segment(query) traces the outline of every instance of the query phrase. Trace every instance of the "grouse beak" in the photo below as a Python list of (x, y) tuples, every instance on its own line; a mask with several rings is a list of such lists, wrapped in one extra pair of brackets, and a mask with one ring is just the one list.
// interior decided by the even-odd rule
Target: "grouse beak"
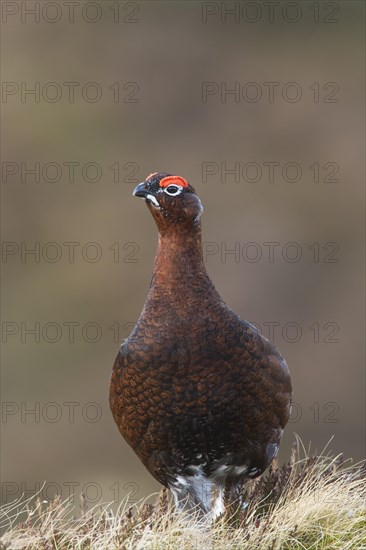
[(141, 182), (143, 183), (139, 183), (135, 188), (133, 192), (133, 196), (141, 197), (143, 198), (147, 198), (147, 196), (149, 193), (149, 191), (147, 190), (145, 182)]
[(155, 196), (150, 193), (146, 186), (146, 182), (142, 182), (136, 186), (133, 192), (133, 196), (135, 196), (140, 197), (145, 199), (151, 203), (155, 205), (154, 206), (158, 207), (160, 206)]

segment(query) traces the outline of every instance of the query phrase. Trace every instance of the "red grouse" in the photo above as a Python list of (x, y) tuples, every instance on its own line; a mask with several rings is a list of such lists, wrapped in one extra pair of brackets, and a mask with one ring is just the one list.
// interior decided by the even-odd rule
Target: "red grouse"
[(203, 260), (201, 246), (201, 223), (202, 205), (193, 188), (184, 178), (165, 173), (153, 173), (133, 190), (135, 196), (144, 198), (158, 228), (159, 241), (150, 288), (142, 313), (130, 335), (122, 344), (114, 365), (110, 388), (110, 404), (114, 419), (122, 435), (154, 477), (172, 491), (178, 509), (196, 509), (205, 514), (219, 515), (223, 510), (223, 495), (234, 495), (237, 487), (248, 479), (259, 476), (277, 454), (283, 430), (289, 418), (292, 390), (287, 364), (276, 348), (249, 323), (240, 319), (223, 301), (209, 278)]

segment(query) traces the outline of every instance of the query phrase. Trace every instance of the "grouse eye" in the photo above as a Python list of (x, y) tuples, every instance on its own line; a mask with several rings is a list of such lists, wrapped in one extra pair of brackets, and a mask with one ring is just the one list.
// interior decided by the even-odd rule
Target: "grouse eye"
[(164, 190), (165, 192), (171, 196), (175, 196), (181, 193), (182, 189), (184, 189), (180, 186), (174, 185), (168, 185)]

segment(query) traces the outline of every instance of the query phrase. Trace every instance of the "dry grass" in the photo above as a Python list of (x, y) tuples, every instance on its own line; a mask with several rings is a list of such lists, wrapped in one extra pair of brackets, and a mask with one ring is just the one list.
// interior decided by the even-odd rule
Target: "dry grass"
[(35, 497), (26, 501), (17, 501), (4, 507), (1, 516), (1, 526), (7, 528), (0, 542), (0, 550), (31, 549), (43, 550), (172, 549), (220, 549), (225, 550), (246, 549), (298, 549), (361, 550), (366, 548), (366, 469), (364, 464), (351, 466), (340, 457), (333, 457), (323, 452), (321, 456), (311, 457), (298, 440), (289, 462), (281, 467), (274, 463), (266, 475), (246, 486), (239, 496), (238, 505), (227, 508), (225, 514), (212, 525), (199, 523), (197, 519), (173, 512), (167, 492), (163, 489), (154, 505), (142, 501), (131, 509), (126, 502), (122, 503), (117, 512), (113, 513), (109, 505), (86, 510), (82, 499), (80, 518), (73, 517), (74, 505), (58, 500), (42, 503)]

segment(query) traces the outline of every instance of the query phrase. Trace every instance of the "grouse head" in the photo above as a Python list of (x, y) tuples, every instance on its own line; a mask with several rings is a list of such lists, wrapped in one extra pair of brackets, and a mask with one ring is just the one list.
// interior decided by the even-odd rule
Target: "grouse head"
[(183, 229), (190, 230), (200, 225), (200, 217), (203, 210), (201, 202), (194, 189), (183, 177), (163, 172), (156, 172), (149, 175), (144, 182), (141, 183), (134, 189), (133, 194), (138, 197), (144, 198), (161, 234), (177, 230), (181, 233)]

